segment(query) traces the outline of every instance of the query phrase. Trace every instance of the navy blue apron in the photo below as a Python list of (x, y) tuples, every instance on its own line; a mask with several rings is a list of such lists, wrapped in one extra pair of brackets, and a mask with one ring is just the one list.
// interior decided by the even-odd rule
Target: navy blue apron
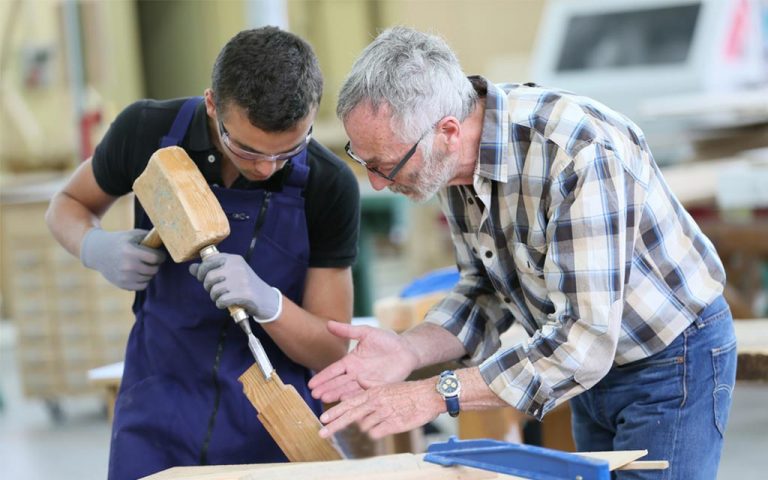
[[(245, 335), (225, 310), (218, 310), (202, 285), (188, 272), (189, 262), (176, 264), (169, 257), (144, 292), (140, 292), (134, 305), (136, 320), (128, 340), (123, 378), (115, 408), (108, 477), (112, 480), (135, 479), (173, 466), (239, 464), (288, 461), (257, 418), (257, 413), (243, 392), (238, 377), (254, 363)], [(309, 254), (308, 238), (302, 193), (309, 173), (305, 150), (291, 159), (292, 167), (281, 192), (212, 188), (229, 219), (232, 234), (218, 245), (219, 251), (243, 255), (257, 274), (267, 283), (280, 289), (284, 295), (301, 306)], [(292, 384), (316, 413), (320, 414), (320, 403), (312, 398), (306, 385), (311, 375), (309, 370), (291, 361), (275, 344), (259, 325), (251, 320), (252, 328), (284, 383)], [(201, 99), (195, 98), (187, 101), (180, 111), (168, 136), (162, 138), (161, 147), (179, 144)], [(148, 220), (142, 220), (141, 228), (152, 228)]]

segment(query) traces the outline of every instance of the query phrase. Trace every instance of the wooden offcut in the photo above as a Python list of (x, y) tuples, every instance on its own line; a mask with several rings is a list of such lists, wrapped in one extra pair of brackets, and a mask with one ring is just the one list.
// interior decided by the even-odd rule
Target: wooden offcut
[(269, 380), (265, 379), (258, 367), (255, 363), (239, 378), (245, 394), (258, 412), (258, 417), (268, 432), (291, 462), (303, 462), (337, 460), (343, 458), (330, 441), (320, 437), (318, 433), (323, 426), (293, 386), (284, 384), (275, 371)]
[(154, 226), (154, 230), (144, 240), (144, 244), (158, 246), (161, 238), (174, 261), (178, 263), (196, 258), (204, 247), (217, 244), (229, 235), (230, 229), (228, 220), (218, 201), (199, 170), (183, 148), (172, 146), (159, 149), (151, 157), (145, 170), (134, 182), (133, 190)]

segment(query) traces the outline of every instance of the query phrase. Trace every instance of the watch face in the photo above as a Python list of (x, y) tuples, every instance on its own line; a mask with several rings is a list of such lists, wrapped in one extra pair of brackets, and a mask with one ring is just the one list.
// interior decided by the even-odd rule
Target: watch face
[(438, 389), (440, 393), (446, 396), (453, 396), (457, 394), (459, 390), (459, 382), (455, 376), (448, 376), (443, 378), (442, 378), (438, 385)]

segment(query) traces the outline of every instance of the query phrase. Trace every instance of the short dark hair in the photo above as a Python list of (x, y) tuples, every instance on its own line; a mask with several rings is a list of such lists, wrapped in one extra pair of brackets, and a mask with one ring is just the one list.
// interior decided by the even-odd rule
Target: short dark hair
[(323, 80), (318, 61), (310, 45), (298, 36), (271, 26), (241, 31), (226, 43), (218, 55), (212, 71), (212, 88), (217, 111), (224, 114), (230, 104), (238, 105), (246, 111), (251, 124), (265, 131), (274, 132), (285, 131), (307, 116), (312, 108), (318, 105), (322, 96)]

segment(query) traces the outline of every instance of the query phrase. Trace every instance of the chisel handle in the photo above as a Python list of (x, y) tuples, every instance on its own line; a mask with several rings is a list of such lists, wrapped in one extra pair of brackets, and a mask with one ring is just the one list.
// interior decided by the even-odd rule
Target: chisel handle
[[(248, 314), (242, 307), (234, 305), (227, 308), (230, 314), (236, 323), (240, 324), (244, 320), (248, 320)], [(219, 252), (215, 245), (211, 245), (204, 248), (200, 251), (200, 255), (203, 260), (210, 256), (215, 254)]]

